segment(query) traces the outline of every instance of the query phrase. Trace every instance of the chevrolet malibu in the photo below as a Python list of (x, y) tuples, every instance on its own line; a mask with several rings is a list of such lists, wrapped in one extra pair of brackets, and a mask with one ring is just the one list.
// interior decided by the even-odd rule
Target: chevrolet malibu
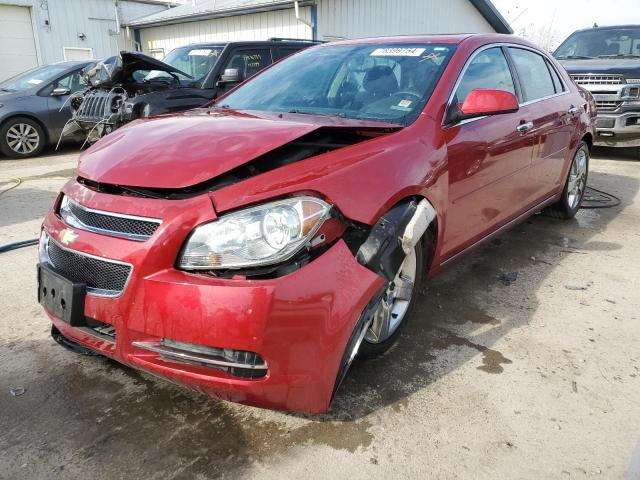
[(380, 356), (396, 342), (412, 313), (419, 285), (494, 236), (540, 211), (558, 218), (571, 219), (579, 209), (586, 186), (595, 108), (591, 95), (577, 87), (552, 57), (520, 38), (496, 35), (412, 36), (347, 41), (313, 47), (277, 63), (204, 108), (136, 121), (100, 140), (80, 157), (76, 178), (66, 184), (43, 222), (38, 273), (38, 298), (53, 323), (52, 334), (57, 342), (79, 353), (100, 354), (212, 396), (256, 406), (317, 413), (326, 412), (353, 359)]

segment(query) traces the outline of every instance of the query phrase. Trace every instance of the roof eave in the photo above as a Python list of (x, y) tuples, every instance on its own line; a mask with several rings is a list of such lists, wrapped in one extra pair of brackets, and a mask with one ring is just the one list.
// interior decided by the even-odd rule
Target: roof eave
[(478, 10), (497, 33), (508, 34), (512, 34), (513, 30), (507, 21), (499, 12), (495, 7), (490, 0), (469, 0), (477, 10)]
[[(234, 8), (210, 12), (205, 12), (198, 14), (191, 13), (178, 16), (167, 19), (153, 20), (145, 21), (144, 17), (130, 22), (124, 25), (134, 28), (140, 28), (153, 27), (188, 22), (193, 22), (233, 16), (287, 9), (293, 9), (295, 5), (289, 0), (284, 0), (277, 3)], [(315, 0), (301, 0), (298, 4), (302, 7), (312, 5)]]

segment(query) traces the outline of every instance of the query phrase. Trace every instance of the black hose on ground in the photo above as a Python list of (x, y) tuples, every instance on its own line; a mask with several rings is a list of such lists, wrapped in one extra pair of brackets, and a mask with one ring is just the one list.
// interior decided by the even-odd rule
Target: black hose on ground
[(590, 209), (611, 208), (620, 205), (621, 202), (619, 198), (609, 193), (587, 186), (584, 196), (583, 202), (581, 206), (582, 209)]
[(12, 243), (0, 246), (0, 253), (2, 253), (16, 249), (34, 245), (36, 245), (39, 243), (39, 239), (29, 239), (31, 240), (26, 240)]

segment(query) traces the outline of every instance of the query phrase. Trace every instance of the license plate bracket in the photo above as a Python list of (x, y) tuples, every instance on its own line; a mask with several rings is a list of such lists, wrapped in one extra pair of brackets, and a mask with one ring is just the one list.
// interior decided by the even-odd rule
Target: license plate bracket
[(38, 265), (38, 302), (44, 307), (46, 311), (59, 318), (70, 325), (75, 327), (86, 326), (86, 321), (84, 315), (84, 308), (86, 292), (86, 284), (82, 283), (76, 283), (60, 274), (48, 265), (42, 263)]

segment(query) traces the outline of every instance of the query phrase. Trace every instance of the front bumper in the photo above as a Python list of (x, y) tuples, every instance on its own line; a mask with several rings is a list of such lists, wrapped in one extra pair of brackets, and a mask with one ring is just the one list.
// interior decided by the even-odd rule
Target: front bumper
[(598, 113), (597, 118), (597, 136), (595, 140), (595, 145), (600, 146), (627, 147), (631, 147), (640, 146), (640, 111), (636, 112), (612, 113)]
[[(196, 225), (215, 219), (215, 213), (207, 195), (185, 200), (134, 199), (95, 192), (71, 181), (63, 190), (70, 197), (88, 207), (129, 214), (161, 218), (163, 223), (147, 241), (140, 242), (74, 229), (78, 237), (67, 248), (95, 256), (132, 265), (132, 274), (123, 293), (115, 298), (87, 293), (84, 311), (86, 317), (111, 326), (116, 330), (114, 339), (90, 329), (73, 327), (56, 317), (49, 315), (59, 332), (72, 341), (118, 361), (212, 396), (261, 407), (320, 413), (328, 410), (345, 346), (360, 315), (371, 298), (383, 286), (383, 279), (358, 263), (341, 239), (319, 257), (300, 269), (282, 277), (264, 280), (252, 280), (241, 278), (224, 279), (176, 270), (174, 265), (183, 242)], [(135, 346), (154, 344), (164, 338), (203, 346), (257, 352), (269, 368), (265, 376), (253, 379), (241, 378), (220, 369), (161, 357), (157, 352)], [(55, 240), (68, 225), (52, 210), (45, 219), (44, 230)]]

